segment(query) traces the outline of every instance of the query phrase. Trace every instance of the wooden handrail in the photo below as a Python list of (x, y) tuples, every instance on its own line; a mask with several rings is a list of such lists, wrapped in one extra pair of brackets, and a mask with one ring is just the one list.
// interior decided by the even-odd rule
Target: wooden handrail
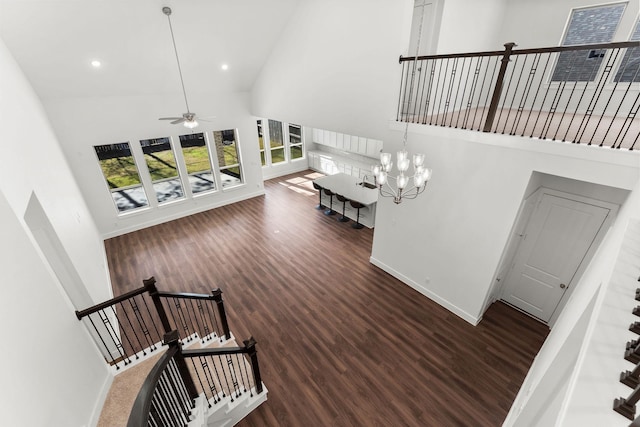
[[(516, 55), (542, 53), (547, 53), (582, 50), (588, 50), (592, 49), (596, 50), (618, 48), (629, 48), (640, 47), (640, 41), (626, 41), (622, 42), (600, 43), (579, 45), (521, 49), (515, 49), (511, 51), (511, 55)], [(488, 51), (433, 55), (413, 56), (400, 56), (399, 62), (418, 60), (476, 57), (497, 56), (502, 56), (506, 50), (499, 50), (497, 51)]]
[(109, 307), (120, 302), (126, 301), (128, 299), (136, 296), (142, 294), (148, 290), (144, 285), (143, 287), (136, 289), (121, 295), (88, 308), (83, 310), (78, 311), (78, 310), (75, 311), (76, 315), (79, 320), (86, 316), (104, 309)]
[(167, 351), (154, 366), (145, 380), (136, 398), (128, 420), (127, 427), (137, 427), (146, 426), (151, 407), (153, 394), (163, 372), (171, 360), (180, 350), (179, 346), (171, 346)]

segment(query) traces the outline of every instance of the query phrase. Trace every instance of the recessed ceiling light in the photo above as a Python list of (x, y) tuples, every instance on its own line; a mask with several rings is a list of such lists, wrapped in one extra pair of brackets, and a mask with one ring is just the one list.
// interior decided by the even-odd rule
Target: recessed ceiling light
[(98, 60), (93, 60), (92, 59), (91, 64), (94, 68), (99, 68), (101, 66), (101, 62)]
[(222, 64), (221, 69), (226, 71), (227, 69), (228, 71), (228, 64)]

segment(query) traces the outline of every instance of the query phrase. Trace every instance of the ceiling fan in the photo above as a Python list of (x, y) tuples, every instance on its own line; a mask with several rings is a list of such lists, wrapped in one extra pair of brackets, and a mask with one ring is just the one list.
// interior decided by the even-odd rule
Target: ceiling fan
[[(182, 89), (187, 111), (186, 113), (183, 113), (181, 117), (167, 117), (159, 118), (159, 120), (171, 120), (170, 124), (178, 124), (182, 123), (186, 128), (193, 129), (199, 125), (198, 121), (196, 118), (196, 114), (190, 111), (185, 88), (179, 59), (170, 17), (172, 11), (170, 7), (163, 7), (162, 12), (167, 15), (170, 31), (179, 72)], [(203, 121), (208, 121), (201, 118), (199, 119)]]

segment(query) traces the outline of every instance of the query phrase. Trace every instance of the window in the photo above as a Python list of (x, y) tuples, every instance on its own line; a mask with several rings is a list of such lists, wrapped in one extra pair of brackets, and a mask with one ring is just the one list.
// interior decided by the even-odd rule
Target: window
[[(567, 28), (562, 45), (566, 46), (597, 43), (607, 43), (612, 41), (625, 8), (626, 2), (572, 10), (571, 16)], [(560, 53), (551, 81), (593, 81), (597, 75), (606, 52), (602, 50), (590, 50), (588, 51), (570, 51)]]
[(262, 166), (266, 166), (266, 155), (264, 145), (264, 137), (263, 133), (262, 120), (258, 120), (257, 122), (258, 138), (261, 161)]
[[(258, 142), (262, 166), (270, 166), (293, 161), (304, 158), (304, 146), (301, 126), (269, 119), (270, 120), (257, 120)], [(269, 147), (264, 146), (267, 139), (269, 142)]]
[(94, 147), (103, 174), (109, 187), (112, 197), (119, 212), (124, 212), (148, 206), (148, 200), (140, 179), (139, 173), (128, 142), (123, 143), (102, 145)]
[(281, 122), (274, 120), (268, 119), (269, 133), (270, 152), (271, 158), (271, 165), (285, 162), (287, 159), (285, 153), (284, 141), (283, 132), (283, 127)]
[[(640, 72), (638, 71), (640, 68), (640, 48), (636, 47), (632, 48), (628, 48), (624, 56), (614, 80), (616, 82), (640, 82)], [(631, 36), (630, 41), (640, 41), (640, 19), (636, 24), (635, 28)]]
[(175, 158), (169, 137), (150, 139), (140, 141), (145, 160), (151, 177), (152, 183), (158, 203), (160, 204), (179, 199), (184, 198), (184, 193), (176, 164)]
[(221, 184), (223, 188), (238, 185), (242, 183), (241, 163), (238, 151), (236, 132), (233, 130), (214, 131), (213, 134), (216, 151), (221, 177)]
[(302, 143), (301, 126), (293, 124), (288, 124), (289, 134), (289, 139), (290, 159), (292, 160), (304, 157), (303, 156), (303, 148)]
[(180, 135), (179, 138), (183, 156), (185, 163), (190, 187), (193, 194), (209, 191), (214, 191), (216, 187), (211, 165), (210, 155), (203, 132), (194, 134)]

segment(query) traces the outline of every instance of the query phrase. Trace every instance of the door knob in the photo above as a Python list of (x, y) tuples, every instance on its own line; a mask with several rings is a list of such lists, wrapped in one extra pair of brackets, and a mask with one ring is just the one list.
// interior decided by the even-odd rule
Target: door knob
[(562, 289), (566, 288), (566, 286), (563, 282), (562, 284), (561, 282), (560, 287)]

